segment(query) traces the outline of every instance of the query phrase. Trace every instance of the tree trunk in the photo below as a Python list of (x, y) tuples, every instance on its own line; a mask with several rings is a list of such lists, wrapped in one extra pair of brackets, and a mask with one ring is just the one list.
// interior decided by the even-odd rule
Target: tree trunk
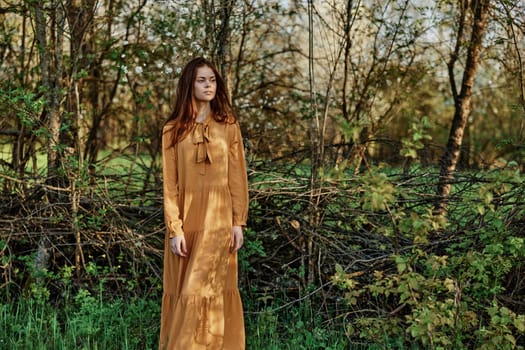
[(230, 49), (231, 30), (230, 25), (230, 19), (233, 9), (234, 1), (230, 0), (221, 0), (220, 3), (221, 9), (220, 16), (221, 24), (219, 32), (217, 34), (216, 45), (215, 60), (226, 86), (228, 92), (228, 96), (232, 96), (230, 77), (231, 70)]
[(470, 11), (472, 11), (471, 26), (471, 34), (470, 41), (467, 45), (467, 55), (463, 77), (459, 94), (455, 85), (454, 72), (454, 65), (457, 61), (462, 32), (464, 28), (464, 23), (468, 9), (468, 1), (460, 1), (461, 10), (460, 17), (460, 25), (458, 28), (458, 37), (455, 51), (453, 53), (449, 62), (449, 71), (451, 86), (455, 104), (455, 111), (447, 145), (441, 160), (441, 167), (437, 192), (438, 199), (435, 208), (436, 215), (446, 215), (448, 202), (450, 195), (451, 183), (454, 177), (454, 173), (460, 156), (461, 147), (465, 130), (471, 110), (471, 103), (472, 89), (482, 47), (482, 42), (486, 28), (490, 0), (472, 0), (470, 3)]
[(321, 167), (321, 145), (320, 138), (321, 129), (318, 111), (315, 86), (314, 53), (314, 26), (313, 22), (314, 14), (314, 9), (313, 0), (308, 0), (308, 14), (309, 42), (308, 46), (309, 50), (308, 55), (309, 75), (310, 111), (311, 125), (310, 123), (311, 155), (311, 162), (309, 210), (309, 223), (312, 229), (306, 231), (304, 254), (309, 259), (305, 267), (303, 263), (306, 276), (305, 281), (305, 287), (313, 284), (314, 280), (315, 255), (314, 246), (314, 230), (318, 227), (320, 220), (319, 205), (318, 207), (321, 182), (319, 176), (319, 171)]
[[(64, 19), (62, 7), (52, 0), (49, 4), (50, 17), (46, 15), (44, 2), (31, 2), (35, 23), (35, 33), (40, 61), (41, 77), (41, 85), (45, 98), (44, 119), (47, 123), (48, 132), (47, 147), (47, 184), (58, 185), (58, 177), (60, 164), (59, 155), (59, 143), (61, 119), (59, 109), (61, 88), (60, 83), (62, 59), (62, 50)], [(35, 283), (42, 283), (38, 273), (46, 269), (49, 263), (49, 254), (50, 242), (46, 235), (41, 235), (34, 261)], [(57, 196), (50, 192), (47, 197), (52, 200)], [(48, 35), (48, 24), (49, 20), (49, 38)]]
[(248, 16), (248, 11), (252, 10), (250, 7), (253, 5), (244, 1), (243, 7), (244, 6), (242, 13), (242, 29), (240, 35), (240, 37), (235, 65), (234, 74), (234, 80), (231, 85), (232, 87), (230, 96), (233, 107), (236, 108), (236, 96), (240, 89), (239, 88), (241, 84), (241, 71), (243, 64), (245, 46), (250, 28), (249, 29)]
[[(350, 65), (350, 56), (352, 43), (351, 30), (353, 21), (352, 14), (353, 0), (347, 0), (344, 27), (344, 52), (343, 67), (342, 98), (342, 103), (341, 108), (344, 121), (350, 121), (349, 108), (347, 101), (347, 97), (349, 81)], [(343, 153), (345, 146), (343, 144), (348, 141), (341, 135), (339, 142), (340, 144), (337, 148), (334, 164), (335, 164), (336, 169), (343, 160)]]
[[(50, 17), (46, 16), (44, 6), (45, 4), (41, 2), (32, 2), (35, 19), (35, 34), (38, 47), (42, 80), (41, 86), (44, 91), (46, 103), (45, 111), (44, 111), (48, 127), (47, 158), (47, 182), (54, 185), (58, 184), (58, 170), (60, 166), (59, 149), (61, 118), (59, 108), (61, 96), (62, 56), (62, 47), (64, 36), (64, 15), (61, 6), (53, 0), (49, 5)], [(47, 21), (49, 21), (49, 39), (48, 36), (48, 25)]]
[(68, 0), (65, 7), (69, 30), (70, 38), (69, 42), (70, 46), (71, 63), (68, 74), (70, 78), (66, 102), (66, 109), (68, 113), (64, 116), (63, 126), (61, 136), (61, 142), (64, 146), (73, 148), (75, 150), (74, 155), (80, 162), (82, 158), (80, 157), (81, 147), (78, 132), (81, 115), (80, 105), (83, 102), (79, 100), (81, 95), (80, 91), (82, 86), (79, 73), (84, 70), (88, 70), (90, 65), (89, 58), (93, 53), (88, 35), (91, 28), (96, 4), (95, 0)]
[(90, 64), (88, 58), (90, 54), (93, 54), (88, 36), (91, 31), (93, 17), (95, 9), (95, 0), (89, 0), (82, 1), (78, 0), (69, 0), (67, 4), (66, 10), (68, 22), (70, 30), (70, 46), (71, 56), (70, 79), (70, 86), (68, 92), (67, 107), (69, 123), (69, 127), (64, 129), (61, 139), (62, 144), (68, 146), (71, 151), (69, 156), (76, 159), (77, 163), (70, 163), (67, 168), (70, 186), (70, 197), (72, 221), (72, 232), (75, 237), (76, 248), (75, 255), (75, 265), (77, 274), (80, 274), (81, 268), (85, 268), (85, 261), (82, 247), (81, 232), (78, 224), (79, 220), (78, 215), (80, 196), (80, 192), (77, 188), (76, 183), (76, 179), (80, 174), (82, 166), (81, 147), (78, 131), (81, 114), (81, 106), (80, 93), (81, 85), (79, 81), (79, 74), (83, 69), (88, 70)]

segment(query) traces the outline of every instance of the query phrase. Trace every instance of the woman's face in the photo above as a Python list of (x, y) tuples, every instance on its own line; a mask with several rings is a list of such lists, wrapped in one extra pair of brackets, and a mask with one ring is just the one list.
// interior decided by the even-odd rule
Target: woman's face
[(207, 66), (203, 66), (198, 68), (197, 68), (195, 81), (193, 87), (193, 95), (197, 102), (209, 102), (215, 98), (216, 92), (217, 87), (215, 74), (211, 68)]

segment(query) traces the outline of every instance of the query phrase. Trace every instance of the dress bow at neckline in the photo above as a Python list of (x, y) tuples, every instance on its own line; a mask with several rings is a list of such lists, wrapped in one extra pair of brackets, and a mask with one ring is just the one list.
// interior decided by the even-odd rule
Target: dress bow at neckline
[(200, 172), (201, 174), (205, 174), (205, 163), (212, 163), (211, 155), (208, 148), (208, 144), (210, 141), (210, 137), (209, 124), (197, 123), (193, 131), (192, 138), (193, 144), (197, 146), (196, 153), (196, 158), (195, 160), (197, 164), (202, 164)]

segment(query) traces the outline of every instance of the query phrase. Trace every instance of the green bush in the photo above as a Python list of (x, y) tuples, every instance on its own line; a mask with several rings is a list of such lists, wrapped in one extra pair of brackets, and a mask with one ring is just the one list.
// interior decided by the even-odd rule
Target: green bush
[[(520, 291), (507, 290), (510, 281), (523, 270), (525, 259), (525, 242), (522, 225), (525, 218), (523, 204), (519, 202), (523, 189), (523, 178), (515, 169), (488, 173), (477, 187), (469, 184), (469, 190), (462, 193), (461, 200), (450, 206), (448, 223), (436, 217), (420, 206), (408, 208), (405, 204), (417, 195), (405, 189), (397, 189), (395, 198), (388, 198), (388, 211), (381, 232), (388, 233), (387, 237), (395, 236), (397, 242), (405, 238), (405, 244), (392, 254), (387, 254), (380, 265), (367, 276), (350, 272), (338, 265), (332, 280), (344, 292), (345, 301), (356, 308), (367, 309), (354, 317), (348, 317), (346, 331), (349, 337), (371, 340), (379, 344), (395, 340), (403, 349), (412, 346), (433, 349), (522, 349), (525, 332), (525, 314), (513, 310), (511, 293)], [(371, 188), (366, 198), (375, 198), (383, 196), (384, 191)], [(385, 213), (385, 205), (374, 205), (369, 208)], [(376, 186), (392, 188), (392, 185), (376, 182)]]

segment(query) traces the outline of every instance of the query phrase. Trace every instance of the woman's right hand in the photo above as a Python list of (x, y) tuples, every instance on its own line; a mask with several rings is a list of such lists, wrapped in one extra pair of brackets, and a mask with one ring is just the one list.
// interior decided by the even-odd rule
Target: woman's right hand
[(170, 238), (170, 243), (169, 241), (171, 251), (175, 254), (182, 257), (187, 257), (187, 253), (186, 242), (184, 236), (178, 236)]

